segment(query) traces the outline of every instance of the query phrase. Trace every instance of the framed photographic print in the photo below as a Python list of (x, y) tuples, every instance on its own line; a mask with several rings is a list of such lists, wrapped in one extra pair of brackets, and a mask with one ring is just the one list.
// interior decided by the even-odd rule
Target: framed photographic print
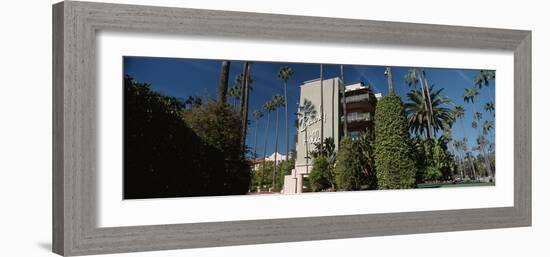
[(265, 14), (68, 1), (53, 5), (53, 154), (53, 250), (62, 256), (360, 237), (527, 226), (531, 226), (531, 32), (527, 31)]

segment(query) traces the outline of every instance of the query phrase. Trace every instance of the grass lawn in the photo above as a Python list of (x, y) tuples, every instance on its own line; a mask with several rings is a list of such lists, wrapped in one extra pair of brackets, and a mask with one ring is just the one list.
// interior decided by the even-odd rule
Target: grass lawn
[(464, 183), (459, 183), (455, 184), (449, 183), (426, 183), (420, 184), (419, 183), (418, 188), (444, 188), (461, 187), (465, 187), (484, 186), (493, 186), (496, 184), (493, 182), (466, 182)]

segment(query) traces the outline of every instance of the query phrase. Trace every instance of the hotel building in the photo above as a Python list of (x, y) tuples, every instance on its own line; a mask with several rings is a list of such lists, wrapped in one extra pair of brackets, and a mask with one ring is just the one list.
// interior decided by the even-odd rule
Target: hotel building
[[(344, 134), (344, 118), (347, 118), (347, 127), (348, 135), (353, 139), (357, 138), (362, 131), (373, 129), (373, 120), (377, 99), (381, 97), (381, 94), (374, 94), (369, 86), (365, 86), (362, 82), (344, 86), (341, 79), (337, 77), (323, 80), (317, 79), (304, 82), (300, 87), (300, 105), (302, 105), (306, 99), (312, 102), (313, 106), (316, 111), (316, 116), (306, 124), (301, 122), (297, 134), (295, 167), (290, 174), (285, 176), (284, 181), (283, 193), (288, 194), (302, 193), (304, 186), (304, 181), (308, 176), (311, 170), (312, 159), (308, 153), (315, 150), (315, 144), (320, 142), (326, 138), (332, 137), (337, 150), (341, 138)], [(343, 102), (345, 100), (346, 112), (346, 117), (344, 117)], [(322, 89), (323, 100), (321, 104), (321, 87)]]

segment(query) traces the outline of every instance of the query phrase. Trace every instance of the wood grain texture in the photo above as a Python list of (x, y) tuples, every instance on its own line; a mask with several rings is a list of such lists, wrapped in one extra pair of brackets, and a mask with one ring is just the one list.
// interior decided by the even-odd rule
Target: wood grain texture
[[(420, 233), (527, 226), (531, 226), (531, 33), (526, 31), (342, 19), (157, 7), (68, 1), (53, 5), (53, 251), (62, 255), (76, 255), (251, 244)], [(514, 51), (515, 124), (514, 207), (339, 216), (183, 224), (104, 228), (98, 228), (96, 224), (96, 141), (96, 72), (95, 37), (98, 30), (141, 32), (263, 40), (280, 40), (295, 42), (321, 42), (360, 45), (378, 44), (417, 47), (453, 48)]]

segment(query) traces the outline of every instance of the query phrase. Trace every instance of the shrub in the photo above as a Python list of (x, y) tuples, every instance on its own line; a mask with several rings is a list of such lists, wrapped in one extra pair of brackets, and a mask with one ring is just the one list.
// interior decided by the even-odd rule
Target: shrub
[(429, 166), (427, 169), (426, 174), (426, 180), (431, 181), (436, 181), (440, 179), (443, 175), (442, 173), (437, 167), (433, 166)]
[(240, 125), (238, 115), (224, 106), (209, 103), (204, 106), (198, 106), (189, 111), (184, 110), (184, 106), (176, 98), (164, 96), (151, 90), (150, 85), (137, 82), (127, 75), (124, 81), (124, 195), (125, 199), (192, 196), (236, 194), (243, 194), (247, 192), (250, 181), (249, 167), (242, 156), (239, 143)]
[(353, 146), (353, 143), (349, 137), (345, 136), (340, 143), (340, 147), (336, 156), (335, 179), (338, 190), (345, 191), (359, 190), (363, 179), (363, 175), (360, 168), (362, 166), (359, 162), (358, 155)]
[(415, 187), (416, 175), (416, 171), (415, 162), (413, 161), (407, 122), (402, 101), (399, 96), (391, 94), (388, 96), (384, 97), (377, 103), (377, 107), (375, 115), (375, 143), (374, 148), (375, 162), (375, 166), (378, 182), (378, 187), (382, 189), (396, 189), (411, 188)]
[(313, 160), (313, 166), (309, 176), (309, 185), (312, 192), (317, 192), (325, 190), (331, 187), (330, 176), (330, 168), (329, 163), (326, 157), (322, 155), (320, 155)]

